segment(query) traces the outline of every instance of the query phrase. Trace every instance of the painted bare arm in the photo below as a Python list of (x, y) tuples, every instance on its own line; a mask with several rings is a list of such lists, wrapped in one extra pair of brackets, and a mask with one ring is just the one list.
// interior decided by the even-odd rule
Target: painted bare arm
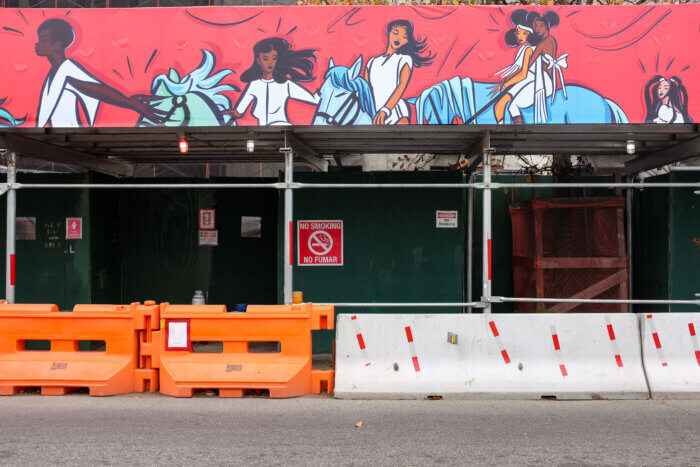
[(491, 88), (490, 96), (498, 94), (513, 85), (525, 79), (527, 75), (532, 59), (533, 53), (532, 49), (528, 48), (524, 53), (523, 62), (522, 66), (519, 71), (500, 84), (496, 85)]
[(115, 89), (101, 83), (93, 83), (82, 81), (69, 77), (66, 81), (80, 92), (106, 103), (135, 111), (152, 122), (162, 123), (164, 120), (164, 113), (152, 108), (148, 103), (149, 100), (157, 99), (160, 97), (152, 96), (136, 96), (128, 97)]
[[(396, 106), (406, 90), (411, 74), (411, 69), (408, 64), (405, 64), (401, 71), (398, 85), (386, 103), (384, 107), (391, 111)], [(389, 116), (385, 112), (378, 110), (373, 120), (373, 123), (379, 125), (384, 124), (385, 119)]]

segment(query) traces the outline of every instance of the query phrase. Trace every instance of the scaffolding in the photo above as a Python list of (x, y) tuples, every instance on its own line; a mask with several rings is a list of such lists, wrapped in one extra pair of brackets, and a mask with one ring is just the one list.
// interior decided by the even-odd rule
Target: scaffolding
[[(700, 299), (674, 300), (641, 300), (632, 298), (632, 277), (627, 282), (628, 292), (627, 299), (602, 299), (559, 297), (540, 297), (534, 298), (494, 296), (492, 292), (492, 210), (491, 192), (495, 189), (512, 188), (592, 188), (625, 189), (627, 193), (627, 254), (631, 262), (631, 197), (633, 190), (661, 188), (688, 188), (700, 190), (700, 182), (684, 183), (611, 182), (589, 183), (500, 183), (492, 181), (491, 156), (497, 151), (491, 144), (491, 131), (486, 130), (483, 134), (477, 147), (472, 150), (469, 159), (470, 164), (481, 161), (483, 169), (483, 180), (477, 183), (471, 177), (467, 183), (442, 183), (384, 184), (378, 183), (358, 184), (300, 183), (294, 182), (294, 157), (299, 154), (299, 141), (291, 134), (292, 141), (288, 141), (288, 132), (284, 131), (284, 142), (278, 149), (284, 156), (284, 183), (210, 183), (156, 184), (152, 183), (94, 184), (28, 184), (18, 183), (16, 177), (16, 154), (11, 152), (8, 159), (7, 183), (0, 185), (0, 194), (7, 194), (6, 300), (13, 303), (15, 299), (15, 266), (16, 262), (15, 233), (17, 190), (70, 189), (186, 189), (272, 189), (284, 192), (283, 303), (292, 303), (293, 277), (293, 190), (329, 189), (468, 189), (468, 200), (467, 297), (467, 302), (434, 302), (412, 303), (390, 302), (376, 303), (327, 303), (339, 307), (462, 307), (469, 313), (478, 308), (484, 313), (491, 313), (493, 303), (572, 303), (646, 305), (652, 304), (700, 306)], [(482, 287), (478, 300), (474, 299), (472, 288), (473, 266), (472, 240), (473, 236), (473, 193), (474, 189), (483, 191), (482, 216)], [(308, 162), (310, 148), (301, 145)], [(696, 136), (693, 144), (698, 145)]]

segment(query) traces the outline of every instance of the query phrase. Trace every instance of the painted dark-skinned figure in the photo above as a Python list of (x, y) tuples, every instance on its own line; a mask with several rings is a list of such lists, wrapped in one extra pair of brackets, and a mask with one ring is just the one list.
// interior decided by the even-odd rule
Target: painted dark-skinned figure
[(234, 108), (223, 112), (237, 119), (244, 115), (249, 107), (253, 104), (252, 114), (257, 120), (259, 126), (274, 125), (291, 125), (287, 110), (288, 99), (292, 99), (311, 104), (317, 105), (320, 99), (319, 94), (313, 94), (298, 83), (313, 81), (313, 70), (316, 59), (314, 50), (307, 49), (295, 51), (286, 39), (274, 37), (257, 42), (253, 49), (254, 60), (250, 68), (241, 74), (241, 81), (249, 83)]
[[(508, 109), (512, 119), (513, 123), (523, 123), (521, 110), (534, 106), (534, 123), (547, 123), (547, 97), (554, 97), (557, 85), (557, 76), (561, 79), (564, 95), (566, 95), (562, 69), (567, 67), (567, 53), (557, 58), (557, 42), (550, 30), (559, 25), (559, 17), (555, 12), (549, 11), (540, 16), (538, 12), (530, 12), (524, 15), (517, 10), (512, 15), (519, 14), (522, 18), (510, 19), (522, 23), (518, 29), (528, 31), (527, 43), (536, 46), (529, 57), (528, 66), (524, 66), (509, 79), (494, 87), (491, 94), (497, 94), (506, 90), (510, 98)], [(532, 32), (525, 30), (530, 28), (528, 24), (532, 25)], [(523, 54), (527, 53), (526, 49)]]
[[(93, 126), (100, 103), (103, 102), (135, 111), (140, 115), (155, 121), (162, 121), (162, 117), (148, 105), (149, 96), (135, 96), (129, 97), (101, 82), (76, 62), (66, 57), (65, 51), (73, 43), (75, 36), (73, 27), (64, 19), (50, 19), (43, 22), (37, 29), (38, 41), (35, 46), (35, 51), (38, 56), (47, 58), (51, 66), (43, 86), (37, 116), (37, 127), (60, 127)], [(81, 109), (87, 121), (81, 119)]]

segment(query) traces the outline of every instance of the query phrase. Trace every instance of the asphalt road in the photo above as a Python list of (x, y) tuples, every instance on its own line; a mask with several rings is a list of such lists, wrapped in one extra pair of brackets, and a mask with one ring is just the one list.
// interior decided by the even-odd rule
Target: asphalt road
[(58, 397), (23, 395), (0, 397), (0, 465), (88, 464), (255, 465), (410, 465), (443, 464), (457, 465), (570, 464), (700, 465), (700, 401), (444, 401), (342, 401), (319, 396), (284, 400), (258, 398), (222, 399), (211, 397), (177, 399), (156, 395), (134, 395), (94, 399), (82, 393)]

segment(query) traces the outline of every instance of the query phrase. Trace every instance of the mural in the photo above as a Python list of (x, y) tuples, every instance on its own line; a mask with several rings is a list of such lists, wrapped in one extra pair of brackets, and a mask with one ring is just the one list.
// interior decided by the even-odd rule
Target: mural
[(0, 9), (2, 44), (0, 55), (0, 127), (303, 125), (499, 124), (546, 123), (690, 123), (698, 113), (700, 55), (694, 51), (700, 4), (632, 6), (542, 6), (520, 7), (462, 6), (217, 7), (151, 9)]

